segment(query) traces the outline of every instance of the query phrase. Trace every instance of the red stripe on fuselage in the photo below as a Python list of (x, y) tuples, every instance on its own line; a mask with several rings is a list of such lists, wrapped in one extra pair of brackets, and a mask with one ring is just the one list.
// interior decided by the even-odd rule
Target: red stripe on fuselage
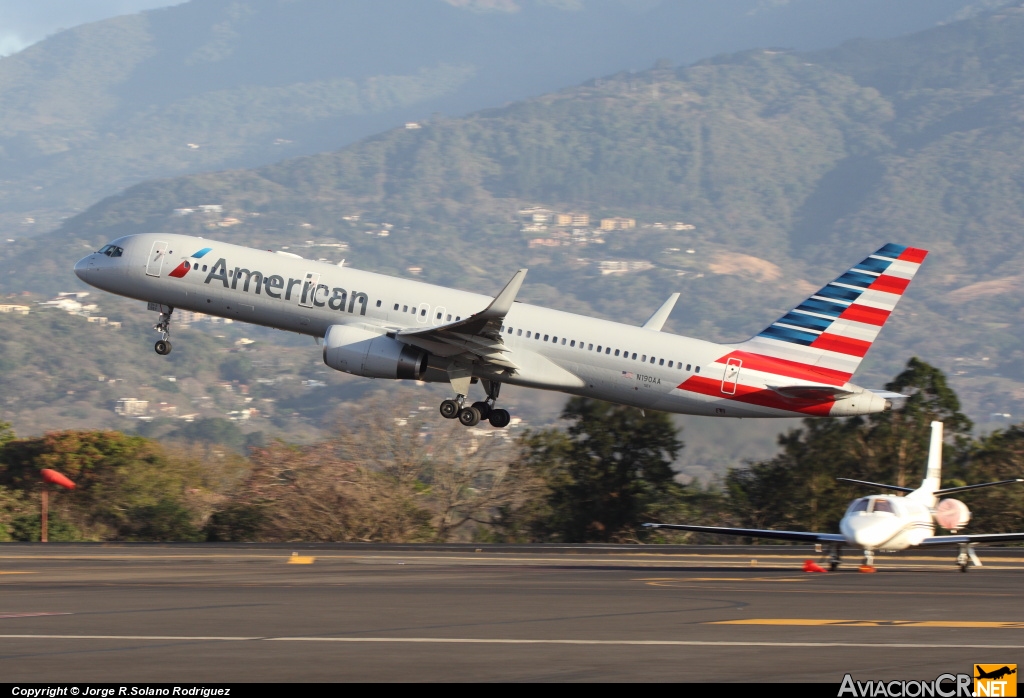
[(849, 306), (839, 317), (843, 319), (878, 326), (883, 326), (892, 311), (861, 305), (854, 304)]
[(172, 271), (169, 274), (170, 277), (179, 278), (184, 277), (187, 273), (189, 269), (186, 266), (186, 262), (182, 262)]
[(921, 249), (909, 247), (902, 252), (898, 259), (904, 261), (919, 263), (923, 262), (929, 251)]
[(849, 380), (852, 374), (842, 371), (809, 365), (801, 362), (773, 357), (742, 351), (734, 351), (716, 361), (724, 365), (730, 359), (738, 359), (742, 361), (742, 370), (752, 370), (788, 378), (803, 380), (837, 386), (841, 386)]
[(880, 291), (894, 294), (901, 295), (909, 284), (911, 280), (898, 277), (882, 274), (872, 283), (869, 289), (875, 291)]
[(813, 348), (826, 350), (859, 357), (863, 357), (871, 347), (871, 343), (861, 340), (828, 333), (822, 333), (810, 346)]
[(731, 401), (808, 415), (825, 417), (829, 415), (834, 399), (817, 401), (785, 398), (771, 390), (744, 385), (739, 382), (736, 386), (736, 393), (732, 395), (721, 393), (722, 380), (694, 375), (678, 386), (678, 389)]

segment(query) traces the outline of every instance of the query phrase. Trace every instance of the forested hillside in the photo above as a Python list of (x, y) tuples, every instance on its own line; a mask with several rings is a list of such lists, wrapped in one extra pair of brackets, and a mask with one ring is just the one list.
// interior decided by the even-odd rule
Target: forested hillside
[[(945, 368), (978, 423), (992, 422), (990, 415), (1024, 413), (1024, 375), (1021, 371), (1021, 249), (1017, 242), (1024, 219), (1024, 146), (1019, 109), (1024, 102), (1024, 9), (1015, 7), (897, 40), (853, 43), (813, 55), (760, 49), (679, 68), (662, 67), (598, 79), (571, 89), (457, 119), (437, 117), (418, 128), (391, 130), (339, 151), (288, 160), (272, 166), (145, 183), (98, 204), (43, 240), (14, 247), (3, 261), (4, 290), (67, 288), (71, 263), (86, 249), (123, 233), (147, 231), (184, 232), (256, 246), (274, 246), (388, 273), (419, 275), (429, 281), (493, 293), (518, 266), (531, 267), (523, 299), (639, 323), (673, 290), (685, 294), (669, 325), (671, 330), (722, 341), (751, 335), (865, 254), (890, 240), (931, 249), (931, 256), (859, 373), (861, 383), (876, 385), (914, 354)], [(589, 228), (574, 236), (569, 229), (530, 227), (521, 210), (531, 206), (590, 214)], [(632, 230), (596, 231), (599, 217), (635, 218)], [(201, 203), (224, 206), (216, 215), (197, 211)]]

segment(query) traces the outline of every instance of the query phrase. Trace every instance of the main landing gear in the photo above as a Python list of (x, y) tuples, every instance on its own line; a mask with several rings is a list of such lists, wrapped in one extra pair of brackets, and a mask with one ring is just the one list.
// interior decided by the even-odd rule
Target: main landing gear
[(957, 563), (960, 568), (961, 572), (966, 573), (970, 562), (977, 566), (982, 566), (981, 562), (974, 550), (974, 544), (966, 543), (962, 543), (958, 545), (959, 551), (957, 558)]
[(832, 546), (829, 557), (829, 571), (836, 571), (841, 563), (841, 547), (837, 544)]
[(461, 394), (454, 399), (445, 399), (440, 406), (440, 414), (447, 419), (457, 418), (462, 425), (469, 427), (475, 426), (482, 420), (487, 420), (494, 428), (504, 428), (511, 422), (511, 414), (506, 410), (494, 407), (502, 384), (484, 379), (483, 383), (489, 397), (484, 401), (478, 401), (469, 406), (465, 406), (466, 396)]
[(169, 325), (174, 308), (170, 308), (165, 312), (161, 312), (158, 323), (153, 328), (161, 333), (161, 339), (155, 343), (154, 348), (157, 354), (162, 355), (166, 355), (170, 353), (172, 349), (172, 345), (170, 341), (170, 329)]

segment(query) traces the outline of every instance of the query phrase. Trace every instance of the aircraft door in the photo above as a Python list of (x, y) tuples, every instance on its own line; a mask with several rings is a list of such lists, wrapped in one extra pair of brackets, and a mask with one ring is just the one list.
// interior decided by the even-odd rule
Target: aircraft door
[(739, 375), (742, 364), (742, 360), (734, 358), (730, 358), (727, 362), (724, 373), (721, 385), (721, 393), (733, 396), (736, 392)]
[(146, 270), (146, 274), (150, 276), (157, 277), (161, 276), (162, 267), (164, 259), (167, 255), (168, 243), (163, 241), (158, 241), (153, 244), (148, 260)]
[(302, 288), (302, 292), (299, 304), (301, 307), (312, 308), (314, 298), (316, 294), (316, 290), (320, 279), (320, 273), (310, 272), (305, 275), (305, 278)]

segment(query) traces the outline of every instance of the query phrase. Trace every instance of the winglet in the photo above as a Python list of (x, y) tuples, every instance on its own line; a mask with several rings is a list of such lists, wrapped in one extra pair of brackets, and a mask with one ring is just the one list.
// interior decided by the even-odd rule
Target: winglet
[(679, 293), (673, 293), (665, 302), (643, 325), (643, 329), (647, 329), (655, 331), (660, 331), (673, 309), (680, 295)]
[(503, 289), (494, 299), (485, 310), (475, 317), (479, 319), (497, 319), (504, 318), (510, 310), (515, 299), (523, 283), (528, 270), (520, 268)]

